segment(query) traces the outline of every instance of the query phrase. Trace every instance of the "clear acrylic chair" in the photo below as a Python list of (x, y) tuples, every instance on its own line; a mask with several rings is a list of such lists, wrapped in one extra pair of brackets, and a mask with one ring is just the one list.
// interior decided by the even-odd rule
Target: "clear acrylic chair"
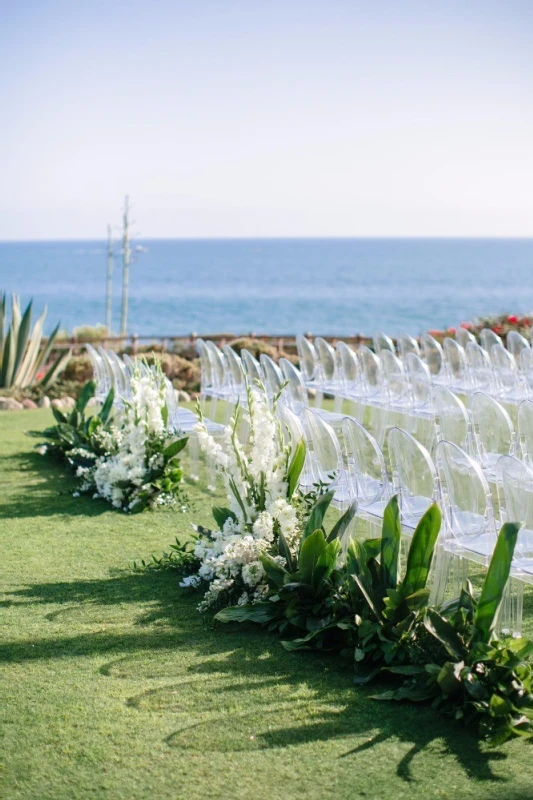
[(490, 352), (490, 358), (493, 368), (494, 396), (503, 403), (513, 404), (515, 405), (523, 399), (526, 393), (524, 382), (516, 361), (512, 354), (500, 344), (498, 345), (493, 345)]
[[(303, 411), (309, 407), (308, 391), (302, 375), (299, 369), (286, 358), (281, 358), (279, 364), (284, 380), (287, 384), (282, 393), (282, 401), (295, 413), (299, 416), (302, 416)], [(339, 430), (342, 420), (342, 415), (322, 409), (315, 409), (316, 413), (320, 416), (335, 428)]]
[(378, 331), (373, 334), (373, 344), (375, 353), (378, 354), (385, 349), (395, 354), (396, 350), (393, 340), (387, 335), (384, 332)]
[(385, 508), (391, 496), (391, 488), (384, 454), (374, 438), (361, 424), (352, 418), (346, 417), (342, 423), (342, 435), (345, 458), (346, 479), (351, 503), (356, 502), (356, 516), (378, 529), (373, 533), (379, 533)]
[(260, 363), (264, 377), (266, 388), (270, 397), (276, 396), (281, 389), (283, 381), (283, 377), (280, 369), (273, 359), (266, 354), (262, 353), (260, 357)]
[(444, 602), (446, 585), (451, 586), (453, 596), (458, 596), (468, 576), (468, 562), (473, 561), (486, 567), (492, 555), (496, 541), (498, 526), (495, 516), (493, 499), (488, 482), (479, 465), (471, 456), (453, 442), (443, 440), (438, 443), (436, 449), (436, 462), (440, 480), (444, 527), (439, 538), (440, 551), (437, 555), (438, 565), (432, 590), (432, 601), (438, 603)]
[(500, 403), (490, 396), (483, 392), (477, 392), (471, 397), (470, 412), (473, 428), (475, 448), (479, 462), (487, 480), (494, 482), (498, 480), (497, 464), (501, 455), (514, 454), (516, 445), (515, 431), (510, 416)]
[(314, 345), (304, 336), (300, 334), (296, 336), (296, 344), (299, 361), (299, 367), (302, 373), (306, 385), (314, 387), (317, 378), (318, 366), (318, 361), (316, 351)]
[(446, 387), (436, 384), (433, 388), (433, 394), (436, 416), (436, 430), (437, 440), (450, 441), (472, 455), (473, 441), (473, 431), (469, 415), (465, 406), (461, 399)]
[(443, 349), (439, 342), (435, 338), (429, 334), (423, 334), (420, 339), (423, 358), (428, 367), (433, 379), (441, 383), (446, 383), (448, 378), (444, 361)]
[(101, 356), (92, 345), (86, 344), (85, 346), (91, 362), (94, 380), (96, 384), (95, 395), (97, 402), (104, 402), (111, 386), (106, 368), (105, 367)]
[(495, 391), (494, 378), (494, 371), (487, 352), (481, 346), (474, 343), (470, 343), (466, 346), (465, 353), (471, 389), (473, 391), (481, 391), (491, 393)]
[[(298, 445), (301, 440), (307, 441), (302, 420), (292, 409), (283, 402), (279, 401), (276, 406), (276, 415), (280, 421), (285, 442), (291, 449), (291, 457), (293, 456)], [(314, 481), (314, 475), (311, 468), (311, 459), (307, 450), (303, 469), (300, 478), (299, 484), (303, 491), (312, 489)]]
[(313, 409), (305, 408), (302, 413), (301, 417), (308, 447), (310, 466), (315, 483), (321, 483), (327, 485), (334, 493), (333, 504), (341, 509), (346, 509), (350, 503), (350, 498), (344, 469), (342, 449), (338, 438), (333, 428)]
[(480, 333), (480, 345), (490, 356), (491, 348), (496, 345), (502, 345), (503, 343), (501, 337), (496, 334), (492, 329), (488, 328), (483, 328)]
[(427, 365), (421, 358), (414, 353), (407, 353), (403, 362), (406, 376), (410, 386), (411, 409), (407, 418), (408, 422), (408, 431), (432, 453), (436, 440), (435, 417), (435, 408), (433, 400), (433, 381)]
[(407, 354), (412, 353), (418, 356), (420, 356), (421, 351), (417, 340), (408, 334), (404, 333), (400, 333), (397, 338), (397, 343), (398, 355), (403, 362)]
[(524, 349), (529, 349), (530, 345), (526, 338), (516, 331), (509, 331), (506, 338), (506, 346), (508, 350), (518, 363), (521, 351)]
[(435, 466), (427, 449), (406, 431), (399, 428), (391, 428), (388, 434), (388, 450), (392, 473), (392, 480), (393, 492), (399, 495), (400, 509), (402, 528), (406, 534), (411, 535), (420, 519), (431, 504), (438, 500), (438, 480)]
[(521, 373), (524, 388), (524, 392), (528, 395), (533, 395), (533, 348), (523, 348), (519, 355), (519, 359), (520, 375)]
[[(467, 363), (465, 351), (461, 345), (454, 339), (450, 337), (446, 337), (443, 341), (443, 349), (447, 379), (443, 383), (453, 390), (461, 393), (469, 391), (470, 385), (470, 379), (467, 367)], [(470, 342), (467, 346), (475, 344)]]
[(456, 340), (461, 347), (465, 348), (467, 344), (471, 341), (475, 343), (476, 339), (474, 335), (467, 329), (459, 325), (455, 332), (455, 336)]
[(264, 375), (259, 363), (252, 353), (243, 347), (240, 354), (242, 365), (248, 379), (250, 385), (252, 386), (256, 385), (254, 381), (259, 381), (264, 384)]
[(366, 346), (361, 346), (358, 351), (359, 361), (361, 368), (361, 403), (365, 408), (361, 416), (360, 421), (368, 426), (381, 447), (384, 439), (387, 423), (387, 412), (386, 408), (388, 397), (385, 386), (380, 358)]
[(533, 468), (533, 401), (526, 399), (519, 404), (517, 418), (517, 436), (518, 442), (517, 453), (528, 466)]
[(246, 403), (247, 399), (245, 379), (245, 375), (241, 359), (234, 349), (228, 343), (222, 346), (222, 353), (224, 354), (227, 372), (226, 385), (230, 390), (227, 395), (231, 403)]
[(502, 482), (501, 484), (503, 499), (502, 505), (503, 515), (506, 521), (522, 522), (523, 526), (518, 535), (513, 564), (513, 576), (529, 583), (533, 583), (533, 471), (531, 467), (511, 456), (503, 456), (500, 461), (499, 468)]
[(324, 393), (334, 394), (340, 387), (335, 349), (322, 337), (315, 338), (315, 349), (318, 361), (318, 373), (316, 383), (316, 388), (315, 407), (322, 407)]

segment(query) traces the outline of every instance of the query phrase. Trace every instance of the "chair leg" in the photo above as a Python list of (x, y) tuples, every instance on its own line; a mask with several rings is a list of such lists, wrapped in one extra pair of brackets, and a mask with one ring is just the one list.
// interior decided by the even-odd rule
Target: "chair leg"
[(188, 445), (188, 450), (190, 458), (190, 473), (189, 478), (193, 481), (197, 482), (199, 479), (199, 444), (198, 437), (194, 434), (190, 434)]

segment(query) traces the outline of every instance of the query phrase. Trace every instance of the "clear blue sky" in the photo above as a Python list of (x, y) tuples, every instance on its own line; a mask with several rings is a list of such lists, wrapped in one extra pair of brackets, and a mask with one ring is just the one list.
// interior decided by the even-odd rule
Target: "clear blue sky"
[(145, 236), (228, 236), (533, 235), (533, 2), (478, 0), (404, 0), (307, 0), (214, 0), (147, 0), (71, 2), (1, 0), (0, 67), (0, 239), (104, 237), (107, 221), (119, 223), (123, 194), (130, 193), (138, 230)]

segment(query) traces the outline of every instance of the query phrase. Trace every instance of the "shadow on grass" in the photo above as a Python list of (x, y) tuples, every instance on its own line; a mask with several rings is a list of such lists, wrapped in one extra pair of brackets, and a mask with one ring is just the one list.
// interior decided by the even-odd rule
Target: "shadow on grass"
[(60, 514), (68, 516), (97, 516), (113, 508), (103, 500), (94, 500), (89, 497), (73, 497), (72, 493), (76, 490), (77, 484), (76, 478), (65, 471), (65, 465), (59, 462), (35, 452), (14, 453), (2, 459), (2, 466), (6, 472), (20, 471), (29, 479), (19, 486), (16, 482), (9, 484), (11, 490), (4, 494), (2, 505), (2, 515), (7, 518), (24, 518), (54, 516)]
[[(356, 690), (350, 682), (351, 664), (332, 657), (283, 651), (276, 638), (253, 626), (214, 625), (196, 612), (197, 597), (178, 588), (175, 574), (145, 572), (122, 574), (102, 580), (33, 584), (12, 593), (7, 605), (61, 605), (45, 617), (53, 624), (68, 624), (74, 634), (7, 643), (0, 647), (0, 661), (6, 663), (108, 655), (111, 659), (98, 669), (103, 676), (116, 679), (175, 679), (172, 683), (145, 690), (125, 701), (129, 707), (140, 712), (164, 711), (177, 714), (177, 728), (164, 740), (169, 747), (230, 752), (274, 749), (330, 741), (338, 742), (338, 759), (353, 759), (388, 742), (409, 744), (409, 749), (396, 766), (397, 775), (406, 782), (412, 780), (411, 767), (417, 756), (429, 748), (442, 758), (451, 756), (469, 776), (479, 781), (502, 781), (492, 770), (491, 765), (506, 758), (505, 754), (483, 748), (475, 736), (423, 706), (377, 703), (368, 697), (381, 686)], [(126, 631), (109, 629), (109, 610), (114, 609)], [(93, 630), (84, 633), (75, 628), (90, 623)], [(94, 632), (102, 617), (108, 622)], [(141, 606), (138, 615), (130, 604)]]

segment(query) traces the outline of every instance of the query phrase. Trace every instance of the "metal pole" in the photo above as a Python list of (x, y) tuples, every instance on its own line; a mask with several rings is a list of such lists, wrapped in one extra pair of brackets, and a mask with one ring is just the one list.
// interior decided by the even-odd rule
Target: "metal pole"
[(112, 280), (114, 261), (113, 248), (112, 229), (111, 225), (108, 225), (107, 254), (107, 273), (106, 296), (106, 327), (109, 334), (111, 332), (112, 316)]
[(129, 196), (126, 195), (123, 219), (123, 290), (122, 299), (121, 322), (121, 334), (126, 334), (127, 330), (128, 296), (129, 284), (129, 271), (130, 257), (129, 234)]

